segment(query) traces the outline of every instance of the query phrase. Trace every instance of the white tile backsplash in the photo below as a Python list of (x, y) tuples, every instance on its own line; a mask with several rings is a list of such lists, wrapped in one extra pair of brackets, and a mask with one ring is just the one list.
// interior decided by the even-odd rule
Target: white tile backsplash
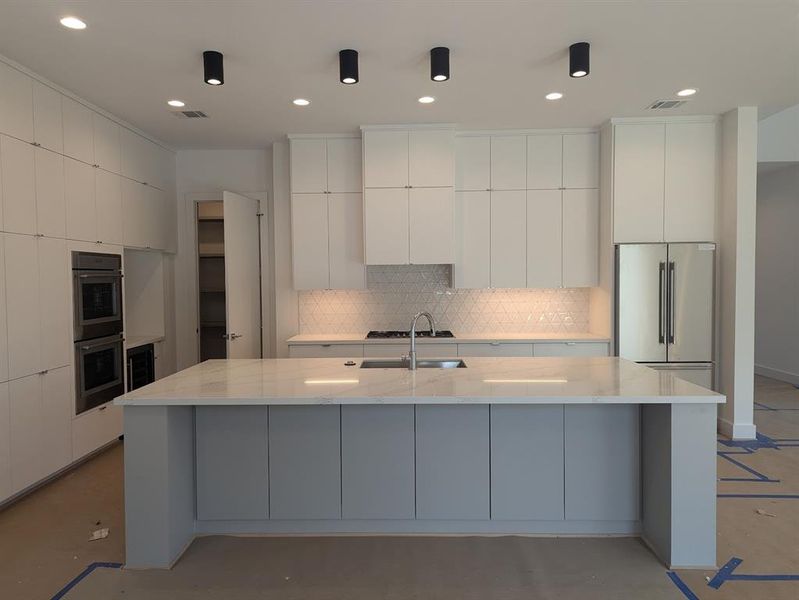
[(585, 333), (589, 331), (590, 288), (552, 289), (485, 289), (471, 290), (450, 288), (451, 267), (447, 265), (410, 265), (406, 266), (368, 266), (367, 271), (367, 290), (319, 290), (299, 292), (299, 317), (300, 333), (348, 333), (379, 329), (407, 329), (414, 314), (422, 309), (433, 314), (439, 328), (452, 330), (459, 333)]

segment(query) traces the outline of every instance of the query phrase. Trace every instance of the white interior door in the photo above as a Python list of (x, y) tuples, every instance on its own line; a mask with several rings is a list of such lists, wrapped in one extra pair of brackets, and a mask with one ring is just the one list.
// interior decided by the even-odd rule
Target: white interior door
[(261, 358), (260, 282), (260, 256), (258, 213), (259, 202), (231, 192), (223, 192), (224, 214), (225, 274), (226, 292), (227, 358)]

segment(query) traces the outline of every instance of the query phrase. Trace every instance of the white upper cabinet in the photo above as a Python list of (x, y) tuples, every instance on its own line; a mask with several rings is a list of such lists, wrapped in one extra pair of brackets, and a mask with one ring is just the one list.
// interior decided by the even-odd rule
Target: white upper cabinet
[(455, 166), (456, 170), (455, 181), (455, 189), (461, 191), (488, 191), (491, 186), (491, 136), (458, 136), (455, 140)]
[(562, 186), (566, 189), (587, 189), (599, 187), (599, 133), (576, 133), (563, 135), (563, 182)]
[(614, 172), (613, 189), (614, 243), (663, 242), (664, 188), (664, 151), (665, 125), (661, 123), (623, 123), (614, 126)]
[(310, 193), (292, 194), (291, 212), (293, 263), (293, 281), (294, 289), (326, 289), (330, 287), (328, 220), (328, 195), (324, 193), (311, 194)]
[(491, 190), (527, 190), (527, 135), (509, 135), (507, 136), (491, 136)]
[(138, 182), (124, 178), (122, 182), (123, 237), (124, 245), (143, 248), (148, 246), (149, 236), (147, 229), (149, 222), (147, 213), (149, 205), (147, 194), (147, 187)]
[(361, 194), (363, 189), (362, 170), (363, 155), (362, 150), (362, 143), (360, 138), (331, 137), (326, 139), (327, 159), (327, 191), (331, 193), (356, 193)]
[(53, 369), (70, 364), (70, 358), (72, 347), (72, 316), (70, 312), (70, 303), (64, 300), (70, 297), (71, 270), (65, 240), (45, 237), (41, 237), (37, 240), (40, 311), (41, 369)]
[(563, 232), (561, 190), (528, 190), (527, 195), (527, 214), (526, 287), (531, 288), (556, 288), (562, 286), (562, 241)]
[(409, 191), (409, 259), (411, 264), (451, 264), (454, 260), (454, 212), (452, 188), (414, 188)]
[(364, 199), (364, 247), (366, 264), (406, 264), (410, 263), (409, 244), (409, 190), (401, 188), (380, 188), (372, 189), (366, 188)]
[(562, 170), (563, 166), (563, 136), (559, 134), (539, 134), (527, 136), (527, 170), (526, 189), (535, 190), (559, 190), (563, 184)]
[(34, 147), (28, 143), (11, 137), (0, 135), (0, 167), (2, 174), (3, 229), (9, 232), (31, 234), (36, 234), (36, 188)]
[(363, 132), (364, 178), (364, 188), (406, 188), (409, 184), (409, 147), (408, 130), (369, 130)]
[(5, 64), (0, 61), (0, 132), (28, 142), (34, 142), (33, 107), (32, 79), (23, 73)]
[(68, 157), (64, 159), (64, 178), (66, 213), (66, 237), (70, 239), (94, 242), (98, 240), (96, 207), (95, 200), (95, 170), (92, 166), (74, 159)]
[(452, 187), (454, 182), (454, 134), (452, 130), (428, 130), (413, 130), (409, 132), (408, 156), (409, 160), (409, 185), (414, 188), (419, 187)]
[(119, 173), (121, 165), (121, 152), (120, 129), (118, 124), (103, 116), (97, 113), (92, 114), (94, 146), (94, 163), (101, 168), (114, 173)]
[(120, 245), (124, 244), (123, 231), (122, 200), (122, 180), (120, 176), (98, 168), (95, 172), (95, 192), (97, 240), (106, 243)]
[(592, 287), (598, 285), (599, 247), (599, 205), (598, 190), (594, 189), (563, 190), (563, 270), (562, 283), (563, 287)]
[(64, 238), (66, 233), (65, 181), (64, 170), (64, 159), (62, 155), (43, 148), (35, 148), (35, 169), (36, 211), (37, 233), (41, 235), (57, 238)]
[(329, 288), (334, 289), (361, 289), (366, 287), (366, 277), (363, 253), (364, 249), (363, 236), (363, 201), (362, 194), (342, 193), (330, 193), (328, 197), (329, 267)]
[(717, 126), (715, 122), (698, 123), (670, 123), (666, 124), (665, 143), (665, 198), (664, 237), (667, 242), (715, 241), (716, 188), (717, 184)]
[(168, 191), (173, 184), (175, 163), (172, 153), (162, 148), (156, 144), (124, 127), (119, 127), (120, 147), (120, 174), (131, 179)]
[(526, 224), (527, 218), (526, 191), (496, 191), (491, 193), (491, 249), (490, 258), (491, 288), (526, 288)]
[(63, 153), (63, 127), (61, 94), (55, 90), (37, 81), (33, 81), (33, 107), (34, 143), (59, 153)]
[(14, 317), (7, 319), (7, 329), (9, 353), (8, 370), (10, 380), (39, 372), (41, 363), (40, 312), (38, 250), (37, 238), (29, 235), (5, 234), (5, 264), (6, 304), (7, 314)]
[[(5, 234), (0, 233), (0, 382), (8, 380), (8, 350), (6, 296), (5, 256)], [(0, 415), (0, 427), (2, 424), (2, 415)], [(2, 434), (0, 430), (0, 439), (3, 439)], [(2, 410), (2, 405), (0, 405), (0, 410)]]
[(453, 288), (490, 288), (491, 224), (491, 194), (487, 191), (466, 191), (455, 193), (455, 213), (456, 257), (453, 266)]
[(326, 142), (325, 138), (311, 139), (294, 139), (290, 140), (291, 152), (290, 169), (291, 193), (323, 193), (328, 191), (327, 182), (327, 157)]
[(66, 96), (62, 96), (63, 133), (64, 137), (64, 151), (66, 155), (91, 165), (95, 164), (94, 155), (94, 134), (92, 118), (93, 111), (82, 104)]

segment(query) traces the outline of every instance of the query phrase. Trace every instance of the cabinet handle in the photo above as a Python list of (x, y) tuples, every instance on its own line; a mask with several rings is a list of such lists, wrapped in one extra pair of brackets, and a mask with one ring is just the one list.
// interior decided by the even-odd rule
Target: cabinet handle
[(41, 144), (37, 142), (33, 141), (35, 142), (31, 142), (31, 145), (35, 147), (41, 147)]
[(322, 344), (321, 347), (326, 348), (328, 348), (332, 346), (332, 344)]
[(492, 342), (490, 342), (490, 345), (493, 346), (499, 346), (500, 344), (500, 342), (496, 341)]
[(102, 405), (104, 406), (99, 407), (98, 411), (102, 411), (106, 410), (107, 406), (106, 405)]

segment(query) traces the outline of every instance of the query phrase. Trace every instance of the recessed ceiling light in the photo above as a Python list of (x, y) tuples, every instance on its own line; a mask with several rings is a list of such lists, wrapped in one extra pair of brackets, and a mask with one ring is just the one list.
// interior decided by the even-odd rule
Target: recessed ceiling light
[(686, 97), (691, 96), (697, 93), (697, 89), (691, 88), (687, 88), (677, 92), (677, 96), (682, 97)]
[(73, 16), (67, 16), (60, 19), (60, 23), (65, 27), (76, 30), (81, 30), (86, 29), (87, 26), (85, 22), (78, 18)]
[(562, 98), (563, 94), (559, 92), (553, 92), (546, 94), (545, 98), (548, 100), (557, 100)]
[(168, 105), (174, 107), (178, 108), (186, 106), (185, 105), (185, 103), (180, 100), (174, 99), (168, 101)]
[(298, 106), (308, 106), (310, 103), (310, 101), (306, 99), (302, 98), (297, 98), (293, 100), (293, 104), (297, 105)]
[(418, 99), (418, 103), (419, 102), (423, 104), (429, 104), (434, 102), (435, 98), (431, 96), (423, 96)]

